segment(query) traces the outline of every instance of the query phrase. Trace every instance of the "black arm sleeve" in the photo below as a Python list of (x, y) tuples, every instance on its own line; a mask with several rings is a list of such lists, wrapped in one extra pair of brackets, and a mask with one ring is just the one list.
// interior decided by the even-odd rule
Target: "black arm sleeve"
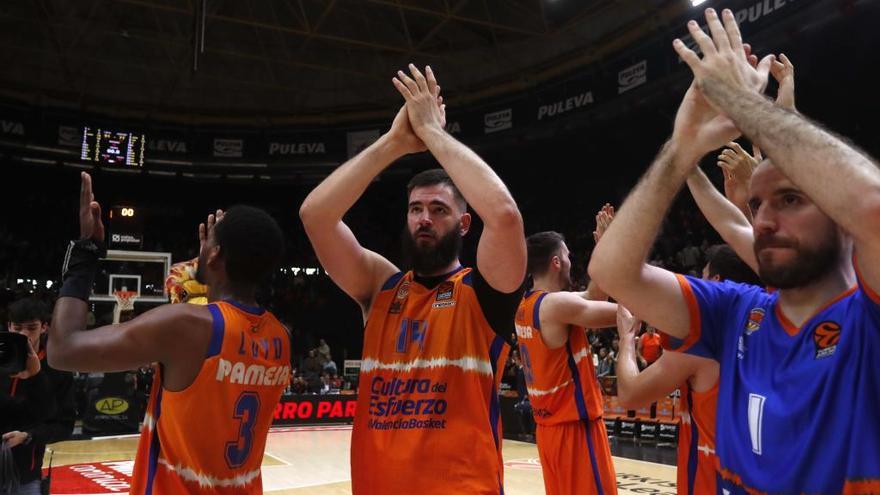
[(473, 288), (484, 315), (495, 333), (512, 345), (512, 336), (515, 332), (514, 324), (516, 312), (521, 301), (526, 281), (512, 293), (503, 293), (491, 287), (475, 267), (472, 273)]
[(72, 373), (51, 369), (47, 369), (52, 390), (51, 394), (55, 401), (54, 413), (44, 421), (28, 431), (33, 437), (35, 443), (44, 445), (69, 439), (72, 434), (76, 415), (74, 399), (74, 383)]

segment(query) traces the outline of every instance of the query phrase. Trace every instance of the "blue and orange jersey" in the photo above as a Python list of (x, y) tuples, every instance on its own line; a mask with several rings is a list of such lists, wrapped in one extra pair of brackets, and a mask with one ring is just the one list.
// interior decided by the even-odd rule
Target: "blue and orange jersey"
[(275, 407), (290, 378), (290, 339), (286, 329), (270, 312), (225, 301), (207, 305), (213, 319), (213, 332), (208, 351), (199, 374), (189, 387), (177, 392), (166, 390), (161, 385), (161, 369), (156, 373), (142, 431), (132, 479), (131, 495), (183, 493), (194, 494), (262, 494), (261, 465), (268, 431), (272, 421)]
[(431, 288), (418, 283), (412, 272), (396, 274), (387, 281), (373, 301), (365, 330), (363, 355), (359, 381), (358, 406), (353, 428), (351, 456), (352, 489), (355, 494), (413, 493), (421, 495), (457, 493), (480, 494), (503, 494), (500, 415), (497, 389), (509, 349), (508, 342), (494, 331), (480, 306), (474, 286), (477, 274), (469, 268), (460, 268)]
[(715, 429), (718, 387), (717, 381), (712, 388), (704, 392), (696, 392), (686, 383), (680, 387), (681, 415), (678, 443), (677, 478), (677, 494), (682, 495), (716, 494), (716, 478), (718, 470), (715, 441)]
[(516, 316), (516, 332), (530, 401), (536, 423), (547, 426), (574, 421), (600, 419), (603, 413), (603, 401), (596, 377), (589, 344), (584, 327), (572, 326), (566, 345), (555, 349), (548, 348), (541, 337), (540, 310), (541, 302), (548, 293), (543, 291), (532, 291), (524, 295)]
[(721, 364), (717, 407), (726, 417), (716, 426), (716, 448), (719, 461), (718, 489), (731, 494), (782, 493), (842, 494), (880, 494), (880, 384), (880, 296), (861, 282), (819, 309), (799, 327), (792, 324), (780, 309), (778, 292), (770, 293), (758, 287), (679, 276), (679, 284), (690, 311), (691, 329), (684, 341), (667, 337), (666, 347), (713, 359)]

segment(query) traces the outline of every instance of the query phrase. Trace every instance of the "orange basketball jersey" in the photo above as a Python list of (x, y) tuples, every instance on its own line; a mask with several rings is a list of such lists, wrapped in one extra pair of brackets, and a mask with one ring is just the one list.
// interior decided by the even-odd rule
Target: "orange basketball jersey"
[(693, 391), (686, 382), (680, 387), (681, 417), (678, 446), (677, 493), (681, 495), (695, 495), (716, 493), (716, 475), (718, 468), (718, 462), (715, 451), (715, 430), (718, 382), (710, 390), (701, 393)]
[(290, 342), (288, 332), (271, 313), (259, 308), (246, 307), (238, 303), (224, 301), (207, 305), (213, 317), (213, 332), (208, 352), (196, 380), (182, 392), (163, 390), (159, 369), (156, 373), (142, 431), (132, 479), (131, 495), (198, 494), (262, 494), (262, 486), (260, 466), (275, 407), (290, 378)]
[(644, 333), (640, 338), (642, 345), (641, 354), (648, 363), (652, 363), (660, 357), (661, 353), (661, 338), (659, 333), (654, 333), (653, 336), (648, 333)]
[(363, 358), (360, 372), (358, 406), (353, 428), (351, 456), (352, 489), (354, 494), (503, 494), (500, 419), (497, 388), (509, 348), (505, 340), (494, 332), (482, 311), (473, 288), (474, 272), (462, 267), (432, 289), (414, 281), (413, 273), (397, 274), (387, 281), (373, 303), (365, 329)]
[(540, 303), (547, 294), (543, 291), (531, 291), (524, 296), (516, 315), (516, 331), (529, 397), (536, 423), (543, 425), (552, 425), (572, 421), (601, 419), (603, 412), (603, 401), (596, 377), (588, 340), (584, 328), (572, 326), (566, 346), (555, 349), (548, 348), (541, 337), (539, 313)]

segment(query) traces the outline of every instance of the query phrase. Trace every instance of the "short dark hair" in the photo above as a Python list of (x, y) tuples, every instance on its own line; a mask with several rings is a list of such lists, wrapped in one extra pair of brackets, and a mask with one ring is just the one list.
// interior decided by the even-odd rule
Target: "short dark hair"
[(411, 179), (407, 185), (407, 195), (409, 196), (416, 187), (426, 187), (441, 184), (449, 186), (452, 190), (454, 199), (463, 212), (467, 210), (467, 202), (457, 187), (444, 169), (440, 168), (436, 168), (423, 171), (417, 174)]
[(8, 318), (9, 322), (19, 324), (35, 320), (45, 323), (49, 323), (50, 319), (48, 306), (42, 301), (34, 297), (19, 299), (8, 306)]
[(243, 205), (236, 205), (227, 210), (222, 220), (216, 224), (214, 235), (224, 261), (227, 275), (232, 284), (239, 287), (255, 287), (265, 281), (280, 262), (284, 251), (284, 240), (282, 232), (276, 221), (262, 209)]
[(545, 231), (533, 234), (526, 239), (527, 243), (527, 273), (533, 277), (544, 275), (548, 271), (550, 261), (552, 257), (558, 255), (565, 240), (563, 235), (554, 231)]
[(740, 283), (755, 285), (762, 285), (758, 276), (742, 259), (738, 257), (734, 250), (727, 244), (721, 244), (710, 247), (707, 251), (708, 277), (719, 276), (721, 280), (727, 280)]

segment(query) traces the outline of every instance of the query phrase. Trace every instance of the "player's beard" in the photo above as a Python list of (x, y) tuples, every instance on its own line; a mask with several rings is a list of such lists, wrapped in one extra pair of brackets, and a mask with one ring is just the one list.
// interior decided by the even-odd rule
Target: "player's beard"
[(446, 235), (436, 239), (435, 245), (426, 246), (419, 245), (415, 237), (420, 231), (412, 233), (405, 227), (402, 234), (403, 255), (415, 273), (421, 275), (433, 275), (444, 269), (458, 257), (462, 246), (462, 238), (459, 221)]
[[(775, 239), (770, 235), (757, 237), (754, 244), (754, 250), (758, 262), (760, 279), (768, 286), (778, 289), (793, 289), (807, 286), (819, 279), (835, 268), (841, 254), (840, 234), (836, 230), (832, 230), (814, 247), (805, 247), (796, 242), (786, 242)], [(788, 247), (796, 251), (796, 256), (787, 262), (772, 265), (762, 261), (760, 254), (762, 248), (775, 245)]]

